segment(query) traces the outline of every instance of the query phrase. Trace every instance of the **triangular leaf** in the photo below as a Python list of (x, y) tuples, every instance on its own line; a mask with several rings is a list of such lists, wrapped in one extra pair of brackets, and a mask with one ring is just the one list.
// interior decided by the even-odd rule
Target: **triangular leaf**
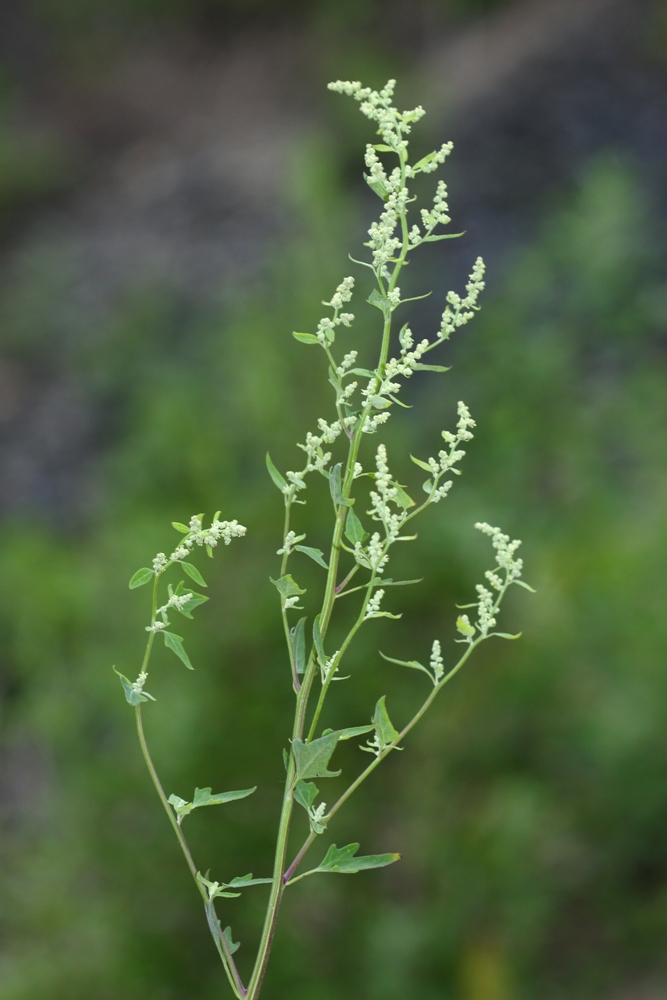
[(276, 580), (270, 577), (270, 582), (274, 584), (284, 598), (301, 595), (307, 592), (305, 590), (300, 588), (289, 573)]
[(354, 545), (358, 542), (363, 544), (370, 535), (365, 530), (354, 510), (350, 509), (347, 514), (345, 526), (345, 537)]
[(294, 795), (295, 801), (303, 807), (307, 811), (309, 811), (318, 795), (320, 791), (313, 782), (299, 780), (295, 788)]
[(414, 660), (410, 661), (404, 661), (387, 656), (380, 651), (382, 658), (389, 662), (406, 667), (423, 671), (428, 676), (431, 681), (433, 681), (433, 676), (429, 669), (417, 661)]
[(188, 562), (181, 562), (180, 564), (187, 575), (197, 583), (197, 584), (206, 588), (207, 585), (197, 567)]
[(192, 670), (194, 669), (187, 654), (184, 649), (182, 637), (177, 636), (173, 633), (164, 630), (160, 633), (164, 638), (165, 645), (175, 653), (188, 669)]
[(227, 946), (227, 950), (231, 956), (239, 949), (241, 943), (233, 942), (231, 927), (228, 925), (222, 933), (222, 936)]
[(148, 583), (154, 578), (155, 574), (152, 569), (145, 567), (136, 571), (130, 580), (128, 585), (130, 589), (135, 589)]
[(274, 880), (271, 878), (264, 878), (254, 879), (251, 872), (249, 874), (242, 877), (235, 877), (231, 882), (225, 885), (231, 888), (242, 888), (254, 885), (263, 884), (271, 884)]
[(322, 862), (313, 872), (331, 872), (352, 874), (365, 870), (387, 866), (400, 860), (401, 855), (396, 853), (354, 857), (360, 845), (356, 842), (338, 850), (335, 844), (330, 846)]
[(305, 633), (306, 616), (299, 620), (296, 626), (290, 629), (290, 640), (297, 674), (300, 675), (305, 672), (306, 662)]
[(391, 485), (395, 488), (397, 493), (396, 500), (404, 510), (412, 506), (415, 506), (415, 503), (401, 485), (394, 481), (393, 480)]
[(388, 299), (384, 296), (375, 288), (368, 297), (367, 302), (379, 309), (386, 315), (391, 311), (391, 306)]
[(322, 550), (298, 544), (295, 547), (296, 550), (304, 553), (324, 568), (328, 570), (328, 565), (324, 559)]
[(136, 706), (141, 703), (150, 700), (155, 702), (155, 698), (146, 691), (139, 692), (134, 689), (129, 679), (119, 672), (114, 665), (113, 669), (119, 678), (123, 688), (127, 702), (132, 706)]
[(330, 492), (335, 505), (338, 506), (351, 506), (353, 501), (344, 497), (342, 491), (342, 463), (337, 463), (331, 470), (329, 477)]
[(319, 614), (314, 618), (313, 629), (313, 639), (319, 664), (323, 667), (326, 665), (327, 659), (326, 655), (324, 651), (323, 642), (320, 629), (320, 616)]
[(274, 483), (282, 492), (287, 486), (287, 482), (285, 479), (277, 469), (273, 463), (268, 452), (266, 453), (266, 464), (270, 475)]
[(339, 739), (338, 734), (334, 732), (305, 744), (301, 739), (295, 738), (292, 743), (292, 750), (295, 762), (297, 779), (302, 779), (322, 777), (334, 777), (342, 772), (332, 772), (328, 770), (328, 765)]
[(381, 745), (383, 748), (394, 742), (399, 737), (399, 733), (392, 724), (387, 712), (386, 703), (386, 696), (382, 696), (377, 702), (372, 721), (374, 727)]
[(256, 791), (256, 786), (246, 789), (213, 794), (211, 787), (195, 789), (192, 807), (197, 808), (204, 806), (216, 805), (238, 800), (247, 797)]

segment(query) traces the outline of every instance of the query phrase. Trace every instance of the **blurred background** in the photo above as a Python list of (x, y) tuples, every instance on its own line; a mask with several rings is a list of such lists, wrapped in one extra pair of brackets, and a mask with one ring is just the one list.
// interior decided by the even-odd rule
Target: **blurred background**
[[(320, 356), (293, 341), (290, 331), (312, 329), (379, 207), (360, 177), (368, 126), (353, 103), (325, 90), (329, 79), (399, 80), (398, 106), (425, 105), (428, 115), (413, 138), (418, 151), (452, 137), (457, 147), (447, 166), (454, 228), (466, 237), (420, 250), (404, 285), (413, 294), (435, 291), (408, 314), (418, 336), (435, 329), (446, 290), (462, 286), (477, 253), (490, 268), (483, 313), (436, 360), (454, 369), (410, 382), (410, 403), (382, 434), (400, 480), (420, 488), (407, 452), (428, 455), (464, 398), (479, 424), (453, 495), (421, 521), (419, 540), (399, 555), (392, 575), (425, 576), (423, 585), (390, 593), (401, 622), (370, 622), (351, 661), (352, 680), (336, 689), (329, 723), (363, 724), (381, 692), (398, 722), (421, 697), (421, 677), (380, 661), (377, 649), (422, 660), (438, 636), (452, 662), (456, 602), (466, 603), (490, 562), (488, 545), (471, 526), (480, 517), (523, 539), (527, 578), (538, 594), (512, 593), (501, 625), (525, 635), (519, 643), (488, 643), (409, 740), (337, 819), (327, 842), (361, 841), (363, 852), (401, 851), (403, 862), (379, 873), (305, 880), (286, 897), (265, 1000), (665, 1000), (667, 994), (667, 679), (666, 664), (667, 452), (667, 7), (656, 0), (2, 0), (0, 15), (0, 1000), (206, 1000), (229, 995), (198, 899), (140, 759), (131, 713), (111, 667), (137, 675), (148, 595), (126, 589), (131, 573), (176, 540), (169, 522), (216, 508), (248, 525), (248, 535), (207, 564), (211, 601), (183, 631), (197, 672), (158, 650), (145, 724), (168, 794), (260, 786), (253, 798), (188, 819), (196, 862), (216, 878), (268, 873), (283, 776), (281, 757), (292, 702), (274, 590), (283, 511), (263, 464), (267, 447), (281, 469), (295, 467), (295, 444), (325, 411)], [(237, 957), (246, 976), (261, 922), (263, 888), (219, 908), (243, 945)], [(360, 293), (345, 349), (372, 350), (377, 330)], [(327, 548), (319, 517), (331, 506), (315, 488), (303, 515), (310, 544)], [(349, 775), (365, 763), (347, 743), (338, 758)], [(312, 596), (322, 578), (312, 563), (299, 571)]]

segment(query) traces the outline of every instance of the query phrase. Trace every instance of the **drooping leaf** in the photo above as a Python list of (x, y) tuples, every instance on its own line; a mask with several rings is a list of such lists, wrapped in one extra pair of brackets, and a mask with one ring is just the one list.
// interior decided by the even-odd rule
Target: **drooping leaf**
[(388, 299), (384, 296), (375, 288), (370, 294), (367, 300), (368, 303), (381, 310), (386, 317), (391, 311), (391, 305)]
[(513, 583), (522, 587), (527, 590), (531, 593), (536, 593), (537, 591), (529, 585), (523, 580), (518, 579), (513, 581)]
[(182, 637), (168, 631), (164, 630), (160, 633), (164, 638), (165, 645), (175, 653), (188, 669), (192, 670), (194, 669), (187, 654), (184, 649)]
[(242, 888), (254, 885), (265, 884), (271, 884), (274, 880), (271, 878), (262, 878), (254, 879), (252, 873), (249, 874), (242, 877), (237, 877), (231, 880), (231, 882), (227, 884), (230, 888)]
[(389, 662), (406, 667), (419, 670), (427, 674), (430, 680), (434, 680), (433, 676), (430, 670), (418, 661), (414, 660), (408, 661), (404, 661), (387, 656), (380, 651), (382, 658)]
[(389, 194), (389, 189), (382, 179), (378, 177), (374, 178), (364, 172), (364, 179), (373, 192), (377, 194), (383, 201), (386, 201)]
[(222, 936), (227, 946), (227, 950), (231, 956), (240, 948), (240, 943), (233, 941), (231, 927), (227, 926), (222, 933)]
[(127, 701), (130, 705), (135, 706), (148, 700), (155, 701), (155, 698), (146, 691), (139, 692), (134, 689), (130, 680), (117, 670), (114, 665), (113, 669), (119, 678), (121, 682), (125, 695)]
[(296, 785), (294, 793), (294, 799), (299, 804), (308, 812), (312, 806), (320, 791), (313, 782), (299, 780)]
[(202, 789), (196, 788), (192, 802), (188, 802), (174, 794), (169, 796), (168, 801), (173, 807), (177, 816), (177, 820), (180, 826), (183, 819), (195, 809), (200, 807), (221, 804), (247, 797), (255, 791), (257, 787), (211, 795), (212, 789), (208, 787)]
[(296, 670), (298, 675), (305, 673), (306, 663), (305, 629), (306, 617), (302, 617), (294, 627), (290, 629), (290, 638)]
[(328, 570), (328, 565), (324, 559), (322, 550), (298, 544), (295, 547), (296, 550), (302, 552), (307, 555), (322, 567)]
[(145, 567), (136, 571), (128, 583), (129, 589), (135, 589), (148, 583), (154, 578), (155, 574), (152, 569)]
[(256, 785), (251, 788), (245, 789), (213, 794), (211, 787), (203, 788), (196, 788), (192, 804), (194, 808), (206, 806), (222, 804), (248, 797), (256, 791)]
[(360, 735), (365, 734), (374, 730), (374, 725), (365, 725), (367, 726), (351, 727), (336, 731), (328, 729), (323, 732), (324, 736), (328, 735), (333, 732), (337, 732), (339, 740), (348, 740)]
[(365, 531), (361, 522), (353, 509), (350, 509), (347, 514), (345, 526), (345, 537), (354, 545), (358, 542), (363, 544), (369, 536), (369, 533)]
[(419, 459), (412, 455), (410, 455), (411, 461), (419, 467), (428, 472), (432, 474), (433, 471), (427, 462)]
[(270, 582), (276, 586), (282, 597), (287, 598), (304, 594), (306, 590), (300, 588), (291, 575), (292, 574), (287, 574), (276, 580), (270, 577)]
[(490, 634), (496, 636), (509, 640), (515, 640), (519, 639), (522, 635), (522, 633), (514, 634), (510, 634), (502, 632), (494, 632)]
[(320, 342), (316, 336), (312, 334), (306, 333), (293, 332), (292, 334), (294, 338), (298, 341), (302, 343), (309, 344), (319, 344)]
[(342, 491), (342, 463), (337, 463), (331, 470), (329, 477), (330, 492), (335, 505), (338, 506), (351, 506), (353, 501), (344, 497)]
[(400, 484), (394, 481), (390, 484), (395, 488), (397, 494), (396, 499), (397, 501), (403, 509), (407, 509), (412, 506), (415, 506), (415, 503)]
[(338, 850), (335, 844), (330, 846), (323, 860), (313, 872), (332, 872), (348, 874), (354, 874), (360, 871), (387, 866), (400, 860), (401, 855), (397, 853), (364, 856), (358, 857), (354, 856), (359, 848), (359, 843), (354, 843)]
[(187, 575), (197, 583), (197, 584), (206, 588), (207, 585), (197, 567), (188, 562), (181, 562), (180, 564)]
[(372, 720), (373, 726), (378, 736), (380, 743), (383, 748), (394, 742), (399, 737), (399, 733), (392, 724), (387, 712), (386, 703), (386, 696), (382, 696), (377, 702)]
[(277, 469), (272, 461), (268, 452), (266, 454), (266, 463), (268, 471), (274, 483), (281, 492), (287, 487), (287, 482), (280, 472)]
[(416, 363), (412, 365), (414, 370), (423, 371), (430, 371), (443, 373), (451, 370), (451, 366), (447, 367), (438, 365), (432, 365), (420, 363)]
[(319, 664), (323, 667), (326, 665), (327, 659), (324, 649), (320, 628), (320, 616), (319, 614), (314, 618), (313, 629), (313, 639)]
[(305, 744), (301, 739), (295, 738), (292, 743), (292, 750), (295, 762), (297, 779), (304, 779), (322, 777), (334, 777), (340, 774), (340, 771), (334, 772), (328, 770), (328, 765), (339, 739), (338, 734), (335, 732)]

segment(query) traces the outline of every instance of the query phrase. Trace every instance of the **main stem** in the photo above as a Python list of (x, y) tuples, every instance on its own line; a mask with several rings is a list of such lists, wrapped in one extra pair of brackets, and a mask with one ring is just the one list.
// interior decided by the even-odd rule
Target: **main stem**
[[(295, 779), (295, 765), (291, 754), (288, 770), (278, 831), (273, 873), (273, 881), (262, 934), (255, 964), (247, 992), (247, 1000), (257, 1000), (263, 981), (274, 936), (278, 914), (285, 886), (284, 879), (288, 838), (293, 807), (293, 794)], [(336, 514), (325, 592), (319, 620), (320, 633), (324, 638), (330, 622), (336, 595), (336, 585), (347, 506), (341, 503)], [(317, 671), (317, 659), (312, 650), (300, 689), (297, 693), (292, 738), (303, 738), (310, 694)], [(369, 398), (357, 422), (350, 442), (342, 491), (343, 499), (349, 499), (364, 426), (373, 406)], [(392, 312), (388, 309), (384, 316), (382, 340), (376, 379), (379, 388), (387, 361), (391, 334)], [(394, 290), (409, 248), (406, 214), (401, 212), (402, 251), (395, 263), (388, 287), (389, 292)], [(401, 155), (402, 184), (405, 185), (405, 158)], [(377, 276), (381, 292), (385, 292), (379, 274)]]

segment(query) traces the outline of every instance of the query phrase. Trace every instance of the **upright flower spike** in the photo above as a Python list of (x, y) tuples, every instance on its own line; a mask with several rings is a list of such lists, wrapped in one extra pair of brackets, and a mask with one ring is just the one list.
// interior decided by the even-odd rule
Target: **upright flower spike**
[[(348, 343), (355, 314), (346, 310), (354, 294), (354, 277), (344, 277), (324, 306), (328, 310), (311, 331), (292, 335), (320, 355), (332, 394), (329, 408), (298, 444), (296, 467), (282, 474), (266, 453), (267, 471), (284, 504), (284, 522), (274, 548), (280, 560), (279, 572), (269, 579), (275, 588), (286, 642), (286, 667), (295, 700), (293, 721), (285, 729), (284, 751), (285, 783), (271, 877), (236, 876), (227, 882), (209, 880), (196, 866), (182, 830), (183, 819), (199, 807), (225, 803), (252, 794), (254, 788), (212, 795), (212, 787), (196, 788), (191, 803), (173, 794), (167, 798), (151, 759), (143, 729), (141, 705), (154, 698), (145, 689), (155, 636), (188, 667), (192, 667), (181, 637), (171, 631), (170, 616), (188, 617), (207, 598), (181, 579), (161, 590), (164, 574), (181, 572), (200, 588), (207, 585), (191, 559), (201, 547), (211, 556), (220, 544), (228, 545), (247, 531), (237, 520), (222, 521), (218, 512), (206, 527), (203, 515), (194, 515), (187, 524), (172, 522), (181, 537), (169, 557), (162, 551), (131, 577), (130, 588), (153, 584), (146, 650), (135, 682), (119, 673), (126, 700), (134, 707), (141, 750), (204, 906), (207, 922), (233, 994), (240, 1000), (259, 1000), (284, 891), (307, 876), (359, 873), (398, 862), (399, 854), (358, 854), (359, 844), (329, 845), (321, 861), (305, 871), (298, 871), (313, 844), (327, 833), (339, 810), (381, 763), (401, 745), (421, 717), (481, 643), (493, 637), (518, 638), (495, 630), (505, 592), (514, 584), (530, 589), (521, 578), (522, 562), (516, 554), (520, 543), (484, 521), (475, 526), (491, 539), (496, 561), (476, 589), (476, 601), (460, 608), (455, 630), (464, 653), (456, 660), (434, 639), (425, 665), (417, 660), (383, 659), (429, 678), (429, 692), (418, 711), (406, 721), (400, 706), (380, 693), (373, 705), (361, 706), (353, 725), (335, 730), (323, 727), (332, 683), (345, 679), (340, 669), (358, 632), (374, 619), (401, 617), (383, 608), (400, 592), (388, 588), (421, 582), (393, 579), (385, 572), (396, 544), (413, 540), (412, 521), (449, 494), (476, 425), (465, 402), (458, 402), (455, 430), (442, 432), (444, 447), (426, 459), (409, 456), (427, 480), (404, 486), (394, 477), (385, 444), (367, 441), (381, 430), (399, 405), (403, 381), (420, 372), (445, 373), (446, 366), (424, 362), (428, 355), (474, 318), (484, 286), (484, 261), (476, 259), (463, 294), (446, 292), (439, 330), (429, 338), (408, 322), (395, 323), (395, 313), (412, 301), (401, 291), (402, 270), (422, 243), (453, 238), (446, 182), (438, 179), (430, 204), (413, 208), (412, 178), (433, 173), (445, 163), (453, 148), (449, 141), (411, 164), (408, 136), (424, 113), (422, 106), (401, 111), (394, 105), (394, 79), (377, 91), (354, 81), (334, 81), (329, 89), (353, 98), (381, 140), (366, 144), (363, 162), (365, 181), (382, 202), (378, 218), (369, 225), (366, 260), (354, 262), (372, 272), (375, 286), (367, 300), (379, 328), (371, 359), (367, 342)], [(217, 916), (216, 905), (229, 906), (244, 888), (269, 886), (263, 929), (247, 986), (234, 959), (239, 944)], [(319, 527), (308, 524), (308, 541), (320, 539), (321, 549), (308, 544), (296, 514), (312, 472), (326, 478), (332, 522), (329, 539)], [(320, 800), (319, 783), (343, 772), (331, 763), (340, 742), (352, 740), (373, 759), (355, 775), (331, 806)], [(303, 809), (304, 842), (290, 863), (287, 850), (295, 803)], [(320, 585), (300, 586), (303, 557), (318, 567)], [(328, 631), (334, 623), (335, 651)]]

